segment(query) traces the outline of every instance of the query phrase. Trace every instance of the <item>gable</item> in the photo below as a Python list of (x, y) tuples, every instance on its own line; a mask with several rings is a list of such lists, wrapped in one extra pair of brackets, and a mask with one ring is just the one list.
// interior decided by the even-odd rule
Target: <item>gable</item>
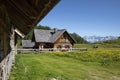
[(71, 44), (75, 43), (75, 40), (71, 37), (67, 31), (66, 31), (62, 34), (61, 35), (56, 41), (56, 42), (65, 43), (71, 43)]
[(49, 42), (54, 43), (55, 43), (55, 42), (65, 31), (65, 29), (61, 30), (59, 30), (54, 33), (49, 40)]

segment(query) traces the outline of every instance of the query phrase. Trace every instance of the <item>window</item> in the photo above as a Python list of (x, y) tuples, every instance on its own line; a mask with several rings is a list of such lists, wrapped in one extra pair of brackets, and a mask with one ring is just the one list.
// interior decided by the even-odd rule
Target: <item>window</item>
[(63, 37), (62, 42), (66, 42), (66, 39), (64, 38)]
[(65, 42), (63, 43), (69, 42), (68, 38), (66, 37), (64, 37), (60, 39), (60, 42)]
[(65, 45), (65, 48), (70, 48), (70, 45)]
[(58, 45), (57, 48), (62, 48), (62, 46), (60, 45)]
[(70, 42), (69, 41), (66, 37), (66, 42)]

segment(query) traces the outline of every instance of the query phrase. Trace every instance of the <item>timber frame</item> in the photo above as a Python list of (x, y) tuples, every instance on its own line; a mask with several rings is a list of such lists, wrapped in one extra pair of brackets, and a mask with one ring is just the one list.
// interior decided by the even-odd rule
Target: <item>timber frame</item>
[(30, 32), (39, 21), (41, 21), (60, 0), (0, 0), (0, 80), (7, 80), (9, 77), (11, 68), (14, 63), (14, 58), (17, 53), (16, 40), (16, 34), (17, 34), (23, 37)]

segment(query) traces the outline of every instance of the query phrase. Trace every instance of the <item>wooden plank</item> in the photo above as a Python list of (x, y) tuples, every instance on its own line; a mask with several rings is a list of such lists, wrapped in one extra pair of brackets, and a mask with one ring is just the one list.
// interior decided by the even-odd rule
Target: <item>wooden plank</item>
[(13, 56), (14, 56), (16, 55), (12, 55), (12, 52), (10, 53), (1, 61), (0, 66), (0, 80), (8, 80), (9, 76), (10, 76), (10, 72), (13, 65)]
[(9, 29), (8, 25), (10, 24), (9, 19), (7, 13), (7, 12), (4, 5), (1, 5), (0, 8), (0, 27), (4, 28), (4, 31), (8, 31)]
[(2, 5), (3, 4), (5, 0), (0, 0), (0, 5)]
[(24, 13), (22, 14), (28, 17), (28, 18), (32, 16), (32, 17), (36, 17), (38, 14), (35, 9), (31, 6), (30, 6), (26, 0), (11, 0), (11, 3), (16, 7), (17, 7), (20, 12), (20, 13)]
[[(33, 29), (34, 25), (36, 25), (40, 20), (44, 18), (47, 13), (52, 9), (59, 0), (5, 0), (5, 4), (4, 4), (6, 7), (8, 11), (10, 18), (12, 22), (18, 29), (25, 34), (26, 34), (31, 30)], [(32, 5), (31, 2), (34, 2)]]
[(27, 34), (32, 27), (28, 27), (28, 25), (32, 25), (32, 21), (24, 15), (20, 13), (17, 9), (18, 8), (14, 8), (14, 6), (10, 3), (9, 2), (5, 4), (10, 7), (7, 7), (7, 9), (13, 24), (19, 29), (22, 33)]
[[(45, 17), (45, 15), (47, 15), (50, 10), (61, 0), (43, 0), (46, 1), (42, 4), (39, 4), (42, 2), (39, 0), (38, 3), (37, 5), (36, 3), (36, 7), (39, 13), (39, 15), (35, 21), (33, 25), (37, 24), (41, 19)], [(42, 7), (42, 11), (39, 9)], [(43, 6), (39, 6), (40, 5), (41, 5)], [(35, 3), (34, 2), (34, 4), (35, 4)]]
[[(9, 1), (7, 1), (5, 5), (10, 7), (7, 7), (8, 12), (13, 24), (23, 33), (26, 34), (33, 28), (32, 24), (33, 24), (35, 18), (31, 16), (27, 15), (22, 12), (21, 13), (21, 9), (20, 11), (18, 7), (16, 4), (17, 3), (13, 3)], [(30, 14), (30, 13), (29, 12), (29, 14)], [(32, 14), (31, 13), (31, 15), (32, 15)], [(29, 17), (28, 18), (28, 16), (29, 16)], [(34, 19), (33, 20), (33, 18), (34, 18)]]
[[(32, 21), (33, 20), (29, 19), (28, 15), (26, 15), (22, 12), (21, 11), (17, 6), (12, 3), (8, 1), (6, 4), (6, 6), (10, 6), (8, 7), (7, 8), (9, 14), (10, 12), (10, 16), (12, 16), (14, 18), (18, 17), (16, 18), (21, 18), (21, 21), (24, 20), (26, 20), (26, 24), (28, 21), (28, 23), (32, 23)], [(16, 17), (14, 17), (15, 15)], [(23, 22), (24, 22), (25, 21), (23, 21)]]
[(4, 55), (6, 56), (8, 53), (7, 54), (8, 50), (8, 34), (7, 33), (9, 32), (4, 32), (4, 38), (3, 36), (4, 42)]
[(7, 32), (9, 29), (5, 23), (6, 22), (2, 22), (4, 21), (0, 19), (0, 28), (3, 28), (3, 31)]

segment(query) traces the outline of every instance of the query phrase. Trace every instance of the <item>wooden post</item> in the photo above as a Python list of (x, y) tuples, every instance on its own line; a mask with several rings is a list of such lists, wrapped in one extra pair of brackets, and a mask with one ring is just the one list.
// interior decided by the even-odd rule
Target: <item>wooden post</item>
[[(0, 80), (7, 80), (9, 77), (11, 69), (12, 66), (15, 61), (15, 50), (16, 52), (15, 48), (16, 50), (15, 45), (15, 36), (14, 27), (12, 27), (11, 30), (10, 35), (9, 32), (3, 32), (3, 39), (2, 37), (3, 41), (3, 46), (2, 46), (4, 50), (3, 54), (4, 52), (4, 59), (1, 61), (0, 66)], [(9, 46), (11, 49), (10, 54), (9, 51)], [(10, 40), (11, 41), (8, 40), (9, 38)]]
[(11, 29), (10, 40), (10, 44), (12, 56), (13, 63), (14, 65), (15, 59), (15, 33), (13, 25)]

